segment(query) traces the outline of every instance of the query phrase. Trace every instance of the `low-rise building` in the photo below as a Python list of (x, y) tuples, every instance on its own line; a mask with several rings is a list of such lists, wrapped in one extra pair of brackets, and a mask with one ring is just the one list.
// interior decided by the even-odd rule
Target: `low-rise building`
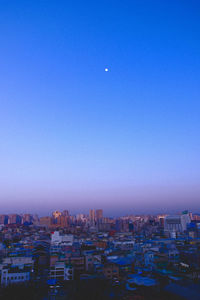
[(59, 281), (72, 280), (73, 280), (74, 275), (73, 268), (72, 266), (68, 265), (64, 262), (56, 262), (55, 265), (51, 266), (50, 271), (50, 279), (55, 279)]
[(30, 280), (32, 271), (33, 271), (33, 261), (31, 257), (6, 257), (8, 258), (4, 258), (2, 264), (0, 265), (1, 273), (1, 284), (5, 286), (12, 284), (23, 283)]
[(112, 263), (106, 263), (103, 267), (103, 275), (104, 275), (106, 279), (113, 280), (118, 280), (119, 278), (119, 268), (116, 264)]

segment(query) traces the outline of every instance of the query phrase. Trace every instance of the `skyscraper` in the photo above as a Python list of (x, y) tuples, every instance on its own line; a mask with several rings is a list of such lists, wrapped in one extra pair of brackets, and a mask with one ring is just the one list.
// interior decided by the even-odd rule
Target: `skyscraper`
[(102, 221), (103, 217), (103, 210), (101, 209), (97, 209), (96, 212), (96, 220), (97, 222)]
[(90, 209), (89, 216), (89, 218), (90, 224), (94, 225), (95, 223), (95, 210), (94, 209)]
[(69, 217), (69, 211), (68, 210), (65, 210), (62, 212), (62, 216), (66, 216)]

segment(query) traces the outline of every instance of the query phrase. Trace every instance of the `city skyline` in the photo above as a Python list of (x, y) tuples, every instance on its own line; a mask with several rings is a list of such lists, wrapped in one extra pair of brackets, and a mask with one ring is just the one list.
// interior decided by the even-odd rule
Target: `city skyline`
[(198, 37), (200, 26), (200, 4), (196, 1), (185, 2), (176, 0), (171, 3), (164, 1), (123, 1), (92, 3), (79, 1), (75, 3), (48, 1), (31, 2), (22, 1), (2, 1), (0, 15), (1, 25), (0, 120), (0, 195), (1, 211), (36, 211), (41, 213), (66, 207), (73, 211), (80, 210), (88, 211), (90, 207), (102, 207), (106, 213), (119, 214), (129, 210), (138, 212), (180, 211), (186, 208), (197, 213), (200, 209), (200, 161), (199, 157), (200, 143), (200, 91), (199, 87), (200, 69), (200, 41)]
[(178, 211), (173, 214), (169, 213), (139, 214), (134, 214), (130, 212), (120, 216), (110, 215), (106, 215), (103, 209), (95, 209), (91, 208), (89, 211), (85, 212), (80, 211), (75, 213), (65, 209), (52, 211), (47, 215), (41, 216), (32, 212), (20, 213), (10, 213), (0, 214), (0, 224), (5, 224), (5, 225), (14, 223), (23, 224), (23, 222), (30, 222), (34, 220), (38, 222), (40, 218), (46, 220), (46, 218), (54, 220), (59, 220), (61, 227), (66, 227), (70, 224), (62, 223), (70, 220), (73, 222), (74, 220), (83, 221), (87, 221), (91, 226), (96, 225), (107, 222), (107, 220), (121, 219), (128, 219), (147, 218), (151, 217), (161, 219), (159, 218), (164, 218), (169, 217), (169, 219), (174, 217), (178, 217), (182, 215), (185, 216), (185, 215), (190, 216), (191, 220), (196, 220), (196, 219), (200, 220), (200, 213), (193, 212), (186, 209), (183, 211)]
[[(193, 211), (189, 210), (185, 207), (182, 211), (180, 210), (174, 211), (159, 210), (156, 212), (143, 212), (143, 213), (131, 211), (123, 212), (120, 214), (114, 214), (104, 210), (101, 208), (91, 208), (88, 210), (83, 210), (72, 211), (61, 208), (62, 209), (57, 209), (40, 213), (37, 211), (1, 211), (0, 215), (5, 216), (23, 216), (25, 215), (38, 216), (39, 218), (44, 217), (52, 217), (56, 218), (62, 215), (65, 216), (71, 216), (76, 217), (82, 215), (88, 217), (88, 219), (92, 222), (93, 222), (99, 219), (106, 218), (120, 218), (134, 216), (157, 216), (161, 215), (165, 216), (169, 215), (173, 216), (174, 215), (179, 215), (185, 212), (187, 212), (194, 215), (199, 215), (199, 219), (200, 217), (200, 212), (198, 211)], [(98, 217), (100, 213), (101, 217)]]

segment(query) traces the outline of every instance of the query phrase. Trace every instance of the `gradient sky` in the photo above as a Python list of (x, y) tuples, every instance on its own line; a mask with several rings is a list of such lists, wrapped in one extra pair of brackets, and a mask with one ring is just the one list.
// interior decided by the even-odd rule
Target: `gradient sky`
[[(103, 208), (106, 214), (119, 215), (125, 213), (164, 212), (188, 209), (195, 211), (200, 211), (200, 14), (200, 1), (172, 0), (88, 1), (47, 0), (29, 1), (12, 1), (0, 0), (0, 212), (36, 212), (44, 214), (56, 209), (68, 209), (73, 212), (86, 211), (90, 208)], [(109, 72), (103, 71), (108, 66)]]

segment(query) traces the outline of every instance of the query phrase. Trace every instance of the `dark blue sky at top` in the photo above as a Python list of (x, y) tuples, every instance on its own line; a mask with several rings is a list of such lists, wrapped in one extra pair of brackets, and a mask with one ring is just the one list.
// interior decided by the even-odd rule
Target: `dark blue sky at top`
[[(2, 211), (34, 211), (45, 213), (53, 209), (68, 209), (74, 211), (86, 211), (91, 207), (103, 207), (107, 213), (118, 214), (129, 212), (173, 211), (185, 208), (199, 211), (200, 150), (200, 1), (64, 1), (8, 1), (0, 0), (0, 180), (0, 198)], [(107, 67), (109, 72), (103, 71)]]

